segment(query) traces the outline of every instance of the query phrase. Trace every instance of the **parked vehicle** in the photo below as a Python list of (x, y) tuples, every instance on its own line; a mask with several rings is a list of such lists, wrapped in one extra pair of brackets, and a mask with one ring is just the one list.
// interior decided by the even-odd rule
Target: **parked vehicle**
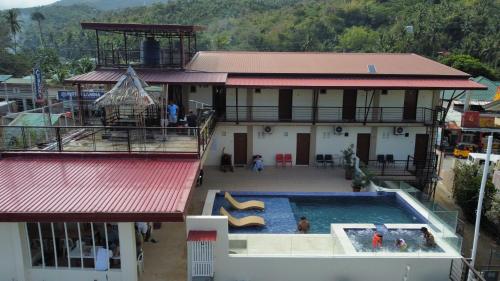
[[(483, 165), (485, 163), (486, 155), (485, 153), (469, 153), (467, 160), (468, 163), (475, 164)], [(491, 154), (490, 157), (490, 167), (498, 167), (498, 166), (500, 163), (500, 155), (496, 154)]]
[(478, 150), (478, 146), (476, 144), (468, 143), (458, 143), (453, 152), (453, 155), (458, 158), (464, 158), (464, 159), (468, 158), (470, 152), (471, 153), (475, 152)]

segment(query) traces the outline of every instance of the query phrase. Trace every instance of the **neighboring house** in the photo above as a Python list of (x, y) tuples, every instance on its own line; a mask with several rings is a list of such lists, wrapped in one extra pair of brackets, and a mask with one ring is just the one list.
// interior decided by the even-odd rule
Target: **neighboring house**
[(29, 110), (34, 108), (33, 103), (33, 94), (31, 78), (29, 76), (22, 78), (10, 78), (2, 82), (2, 89), (0, 89), (0, 98), (5, 101), (8, 100), (12, 100), (16, 101), (17, 105), (18, 111), (22, 111)]
[[(446, 117), (447, 127), (455, 128), (451, 130), (445, 129), (443, 136), (448, 145), (452, 147), (461, 142), (478, 144), (481, 149), (485, 149), (486, 137), (493, 132), (496, 142), (500, 142), (500, 136), (494, 133), (500, 132), (500, 124), (499, 115), (500, 111), (497, 106), (496, 96), (500, 82), (491, 80), (483, 76), (479, 76), (472, 79), (488, 88), (483, 90), (479, 89), (465, 92), (457, 91), (444, 91), (443, 96), (443, 100), (448, 100), (443, 104), (446, 108), (448, 101), (450, 104)], [(465, 119), (473, 121), (462, 124)], [(467, 113), (463, 112), (466, 108)], [(460, 128), (457, 131), (456, 127)]]

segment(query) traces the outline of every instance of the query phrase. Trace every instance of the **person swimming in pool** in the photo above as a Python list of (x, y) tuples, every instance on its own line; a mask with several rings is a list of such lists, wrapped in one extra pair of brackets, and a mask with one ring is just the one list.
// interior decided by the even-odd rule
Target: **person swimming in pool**
[(405, 241), (404, 239), (400, 238), (396, 240), (396, 246), (401, 252), (402, 250), (402, 252), (407, 250), (408, 246)]
[(383, 234), (376, 231), (375, 231), (373, 236), (372, 239), (372, 248), (375, 249), (382, 248), (383, 240)]
[(304, 233), (304, 234), (308, 232), (310, 228), (310, 224), (306, 217), (304, 216), (302, 217), (301, 217), (297, 227), (297, 229), (300, 233)]

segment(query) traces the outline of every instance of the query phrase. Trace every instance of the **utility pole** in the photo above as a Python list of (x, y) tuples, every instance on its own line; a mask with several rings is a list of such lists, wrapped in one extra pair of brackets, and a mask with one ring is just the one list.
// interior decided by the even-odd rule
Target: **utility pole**
[[(493, 136), (491, 134), (488, 138), (488, 143), (486, 156), (483, 171), (481, 185), (480, 187), (478, 203), (476, 211), (475, 229), (474, 234), (473, 245), (470, 264), (472, 268), (474, 268), (476, 259), (477, 251), (477, 246), (479, 237), (481, 216), (482, 212), (482, 207), (484, 198), (486, 182), (487, 182), (489, 169), (490, 158), (492, 147)], [(470, 269), (468, 279), (470, 281), (474, 280), (473, 279), (472, 272)]]

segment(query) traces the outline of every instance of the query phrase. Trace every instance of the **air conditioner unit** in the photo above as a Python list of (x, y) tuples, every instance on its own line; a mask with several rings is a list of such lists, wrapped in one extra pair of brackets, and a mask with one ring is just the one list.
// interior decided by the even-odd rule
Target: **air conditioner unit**
[(272, 127), (270, 126), (265, 126), (264, 129), (264, 133), (271, 134), (272, 132)]
[(404, 128), (402, 127), (394, 127), (394, 135), (403, 135), (404, 133)]
[(338, 126), (334, 128), (334, 133), (338, 135), (342, 134), (343, 130), (343, 127), (339, 126)]

